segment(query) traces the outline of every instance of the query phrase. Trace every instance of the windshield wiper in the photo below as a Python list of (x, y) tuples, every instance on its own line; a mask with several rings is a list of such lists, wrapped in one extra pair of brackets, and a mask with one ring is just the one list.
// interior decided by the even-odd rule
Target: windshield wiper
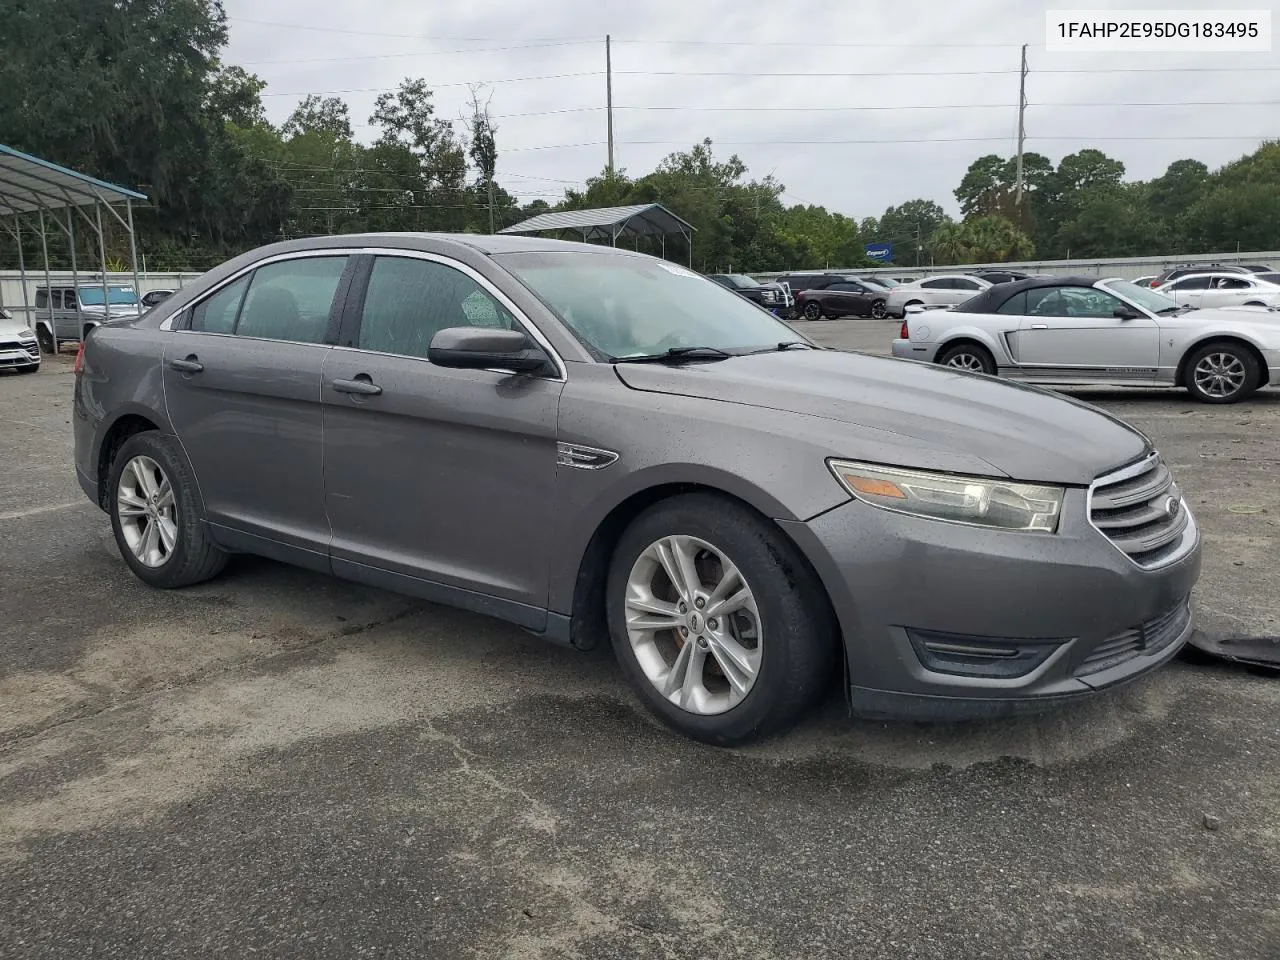
[(678, 362), (686, 360), (723, 360), (734, 355), (720, 348), (709, 346), (686, 346), (672, 348), (662, 353), (619, 357), (610, 357), (609, 363), (665, 363)]
[(759, 354), (773, 352), (783, 352), (793, 348), (800, 347), (810, 350), (817, 350), (821, 348), (802, 341), (783, 341), (771, 346), (748, 351), (748, 355)]
[(1175, 305), (1161, 309), (1155, 312), (1159, 315), (1197, 309), (1190, 304), (1182, 304), (1180, 305)]

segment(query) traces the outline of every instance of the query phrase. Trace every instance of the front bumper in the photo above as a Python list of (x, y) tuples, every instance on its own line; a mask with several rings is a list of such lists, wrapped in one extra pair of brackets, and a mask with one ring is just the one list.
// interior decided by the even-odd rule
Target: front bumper
[[(1158, 570), (1142, 570), (1087, 522), (1085, 490), (1068, 489), (1058, 535), (1012, 533), (916, 518), (851, 501), (809, 521), (784, 521), (781, 525), (807, 555), (826, 586), (844, 638), (853, 706), (858, 714), (933, 719), (1001, 715), (1081, 698), (1140, 676), (1172, 658), (1193, 632), (1187, 604), (1201, 567), (1198, 532), (1190, 552)], [(952, 663), (939, 663), (922, 646), (922, 638), (939, 638), (951, 647), (1016, 648), (1035, 652), (1025, 665), (995, 658), (990, 675), (961, 674)]]
[(32, 341), (29, 345), (21, 341), (15, 346), (0, 346), (0, 368), (9, 368), (35, 366), (40, 363), (41, 357), (36, 342)]

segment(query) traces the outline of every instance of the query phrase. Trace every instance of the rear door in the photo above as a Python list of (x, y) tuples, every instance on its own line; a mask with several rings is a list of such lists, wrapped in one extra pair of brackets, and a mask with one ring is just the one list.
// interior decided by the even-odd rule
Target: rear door
[(1204, 299), (1210, 288), (1211, 278), (1204, 276), (1191, 276), (1177, 280), (1159, 291), (1171, 297), (1180, 305), (1187, 305), (1198, 307), (1204, 305)]
[(170, 419), (196, 473), (210, 522), (224, 529), (218, 533), (221, 540), (277, 556), (272, 543), (299, 551), (284, 558), (326, 570), (329, 533), (323, 498), (321, 383), (323, 365), (337, 334), (337, 305), (354, 265), (352, 256), (325, 253), (291, 257), (268, 262), (221, 287), (188, 310), (166, 346), (163, 377)]
[(356, 281), (338, 345), (326, 360), (323, 391), (326, 511), (332, 526), (332, 569), (340, 575), (487, 610), (477, 596), (506, 600), (502, 615), (532, 629), (544, 628), (557, 456), (556, 427), (563, 376), (537, 377), (495, 370), (462, 370), (436, 366), (427, 359), (430, 340), (442, 328), (470, 326), (531, 330), (496, 287), (470, 268), (439, 255), (378, 253)]

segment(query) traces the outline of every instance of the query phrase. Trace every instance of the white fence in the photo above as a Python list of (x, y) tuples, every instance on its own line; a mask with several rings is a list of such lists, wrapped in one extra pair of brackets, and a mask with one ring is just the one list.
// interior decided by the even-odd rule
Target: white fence
[[(1118, 277), (1129, 280), (1160, 273), (1166, 269), (1184, 264), (1261, 264), (1280, 267), (1280, 251), (1265, 251), (1174, 255), (1168, 256), (1131, 258), (1047, 260), (1017, 262), (914, 267), (850, 268), (830, 267), (827, 272), (916, 278), (943, 273), (963, 273), (978, 269), (1011, 270), (1026, 273), (1071, 276)], [(763, 281), (789, 271), (752, 274)]]
[[(24, 316), (24, 301), (21, 274), (15, 270), (0, 271), (0, 305), (17, 317)], [(202, 275), (198, 273), (152, 273), (139, 274), (140, 295), (152, 290), (165, 289), (178, 289)], [(34, 271), (28, 270), (26, 274), (27, 287), (25, 305), (34, 312), (36, 288), (46, 285), (44, 270)], [(108, 272), (107, 283), (133, 285), (134, 275), (130, 272)], [(54, 286), (71, 284), (73, 274), (69, 271), (50, 271), (49, 277)], [(81, 284), (101, 282), (101, 273), (79, 272), (78, 279)]]

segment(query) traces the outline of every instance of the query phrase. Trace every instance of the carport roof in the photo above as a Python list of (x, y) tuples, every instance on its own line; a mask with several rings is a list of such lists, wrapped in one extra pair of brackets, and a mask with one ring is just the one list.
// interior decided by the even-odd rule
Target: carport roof
[(0, 144), (0, 215), (93, 205), (97, 203), (110, 204), (130, 200), (148, 200), (144, 194), (94, 178)]
[(542, 214), (500, 231), (504, 234), (533, 233), (545, 231), (570, 230), (582, 234), (585, 239), (611, 239), (628, 234), (651, 236), (670, 234), (691, 235), (695, 228), (660, 204), (648, 203), (624, 206), (565, 211)]

